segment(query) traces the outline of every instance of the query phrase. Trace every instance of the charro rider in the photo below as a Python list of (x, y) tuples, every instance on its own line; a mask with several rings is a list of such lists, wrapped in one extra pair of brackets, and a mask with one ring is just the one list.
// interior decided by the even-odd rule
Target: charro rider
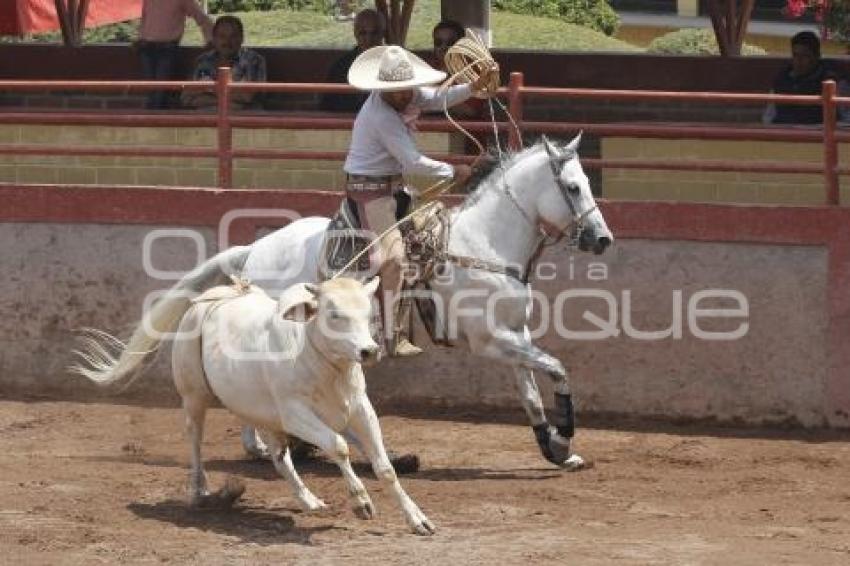
[[(390, 45), (371, 48), (360, 55), (352, 64), (347, 77), (351, 85), (371, 93), (357, 115), (353, 129), (350, 147), (344, 166), (346, 174), (346, 196), (357, 212), (362, 228), (380, 235), (397, 221), (397, 211), (405, 211), (412, 190), (405, 185), (404, 176), (422, 175), (452, 179), (456, 185), (463, 185), (473, 173), (468, 165), (452, 165), (426, 157), (417, 148), (413, 132), (414, 122), (421, 111), (435, 111), (464, 102), (474, 93), (485, 89), (489, 73), (482, 73), (474, 83), (453, 86), (441, 91), (434, 87), (427, 87), (445, 80), (446, 73), (434, 69), (417, 56), (398, 46)], [(393, 356), (411, 356), (421, 352), (405, 335), (406, 322), (399, 314), (399, 296), (403, 283), (404, 245), (398, 228), (389, 232), (376, 246), (380, 252), (381, 295), (385, 328), (392, 328), (392, 337), (387, 336), (387, 352)]]

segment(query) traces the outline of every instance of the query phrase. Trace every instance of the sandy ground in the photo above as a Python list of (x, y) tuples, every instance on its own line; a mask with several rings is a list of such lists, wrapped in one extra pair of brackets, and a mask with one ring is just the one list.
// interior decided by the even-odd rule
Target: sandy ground
[(238, 442), (238, 423), (223, 410), (211, 411), (204, 451), (213, 487), (220, 486), (229, 473), (244, 478), (248, 492), (231, 511), (190, 511), (183, 502), (188, 458), (180, 412), (175, 409), (100, 404), (0, 402), (0, 564), (182, 563), (191, 564), (452, 564), (849, 564), (850, 556), (850, 435), (658, 425), (642, 428), (625, 425), (581, 429), (577, 437), (578, 451), (596, 463), (592, 469), (566, 474), (547, 465), (538, 455), (528, 426), (493, 422), (492, 415), (385, 416), (382, 420), (385, 436), (396, 450), (416, 450), (424, 462), (420, 473), (402, 478), (405, 488), (437, 525), (437, 535), (425, 539), (409, 533), (394, 502), (365, 469), (358, 467), (380, 513), (373, 521), (360, 521), (348, 509), (343, 483), (335, 468), (321, 461), (299, 466), (306, 483), (332, 507), (315, 516), (298, 511), (287, 486), (268, 463), (243, 460)]

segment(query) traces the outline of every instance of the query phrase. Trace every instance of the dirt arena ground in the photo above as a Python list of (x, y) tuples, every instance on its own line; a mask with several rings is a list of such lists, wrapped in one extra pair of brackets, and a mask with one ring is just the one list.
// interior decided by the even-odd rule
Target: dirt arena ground
[(424, 469), (403, 479), (404, 486), (437, 525), (437, 535), (426, 539), (408, 533), (394, 502), (368, 472), (358, 467), (380, 513), (374, 521), (360, 521), (348, 510), (343, 484), (336, 469), (322, 461), (300, 466), (305, 482), (332, 506), (330, 510), (314, 516), (298, 512), (287, 486), (268, 463), (243, 460), (238, 442), (238, 423), (221, 409), (210, 413), (205, 453), (213, 487), (220, 486), (229, 473), (245, 478), (248, 491), (232, 511), (189, 511), (183, 502), (188, 457), (179, 410), (121, 405), (0, 401), (0, 564), (178, 563), (183, 564), (451, 564), (849, 564), (850, 556), (850, 436), (665, 425), (582, 428), (576, 446), (596, 466), (577, 473), (563, 473), (546, 465), (538, 454), (528, 427), (464, 413), (382, 417), (385, 436), (394, 448), (419, 452)]

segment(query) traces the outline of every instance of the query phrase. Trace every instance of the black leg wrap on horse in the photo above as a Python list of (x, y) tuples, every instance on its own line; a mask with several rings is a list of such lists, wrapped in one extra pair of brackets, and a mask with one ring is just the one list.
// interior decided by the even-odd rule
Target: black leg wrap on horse
[(550, 441), (551, 435), (549, 423), (543, 423), (532, 427), (538, 444), (542, 453), (547, 460), (554, 462), (554, 456), (550, 447)]
[(575, 421), (573, 403), (571, 398), (571, 394), (565, 394), (555, 393), (555, 423), (558, 433), (561, 437), (569, 439), (573, 438), (575, 431)]

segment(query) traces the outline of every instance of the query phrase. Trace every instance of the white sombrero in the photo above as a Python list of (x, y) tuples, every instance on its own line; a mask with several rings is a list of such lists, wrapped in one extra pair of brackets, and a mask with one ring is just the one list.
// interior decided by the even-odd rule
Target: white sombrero
[(393, 91), (438, 83), (446, 78), (446, 74), (433, 68), (420, 58), (400, 47), (395, 45), (372, 47), (357, 57), (350, 67), (348, 74), (348, 83), (361, 90)]

